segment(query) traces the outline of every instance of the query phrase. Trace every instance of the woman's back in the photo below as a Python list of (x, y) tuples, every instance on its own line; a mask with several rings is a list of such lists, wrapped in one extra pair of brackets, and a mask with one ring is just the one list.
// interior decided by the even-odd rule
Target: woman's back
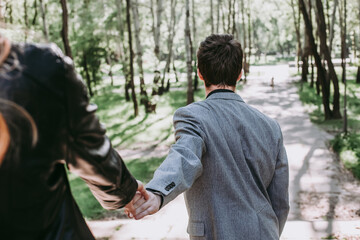
[[(0, 236), (9, 236), (13, 239), (94, 239), (91, 234), (71, 194), (64, 163), (68, 164), (69, 169), (81, 176), (88, 184), (97, 197), (104, 208), (115, 209), (120, 208), (130, 201), (135, 192), (137, 185), (121, 160), (120, 156), (112, 149), (109, 141), (95, 114), (96, 108), (90, 105), (85, 86), (75, 72), (70, 60), (62, 55), (61, 51), (54, 45), (29, 45), (13, 45), (8, 60), (16, 67), (0, 77), (0, 99), (8, 100), (20, 106), (20, 110), (11, 105), (1, 105), (0, 109), (6, 119), (12, 139), (11, 146), (0, 169)], [(33, 129), (35, 124), (37, 128), (38, 140), (34, 148), (32, 145)], [(34, 124), (20, 113), (22, 109), (26, 113), (30, 114)]]

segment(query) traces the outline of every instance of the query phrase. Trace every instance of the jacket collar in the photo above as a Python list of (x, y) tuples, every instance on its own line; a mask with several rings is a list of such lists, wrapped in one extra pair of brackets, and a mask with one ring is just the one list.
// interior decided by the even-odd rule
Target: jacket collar
[(215, 92), (208, 96), (208, 97), (205, 101), (217, 99), (234, 100), (242, 102), (244, 102), (244, 101), (237, 93), (233, 92)]

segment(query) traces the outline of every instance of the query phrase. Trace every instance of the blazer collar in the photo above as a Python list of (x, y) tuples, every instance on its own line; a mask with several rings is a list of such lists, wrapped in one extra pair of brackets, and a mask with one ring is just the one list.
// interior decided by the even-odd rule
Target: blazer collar
[(210, 100), (218, 99), (233, 100), (244, 102), (244, 101), (237, 93), (233, 92), (215, 92), (209, 96), (205, 101)]

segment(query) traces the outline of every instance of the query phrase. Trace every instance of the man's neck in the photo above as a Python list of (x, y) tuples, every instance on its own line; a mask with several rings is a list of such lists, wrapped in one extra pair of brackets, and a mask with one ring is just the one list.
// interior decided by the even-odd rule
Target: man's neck
[(221, 86), (215, 85), (211, 85), (208, 87), (205, 86), (205, 91), (206, 97), (207, 97), (209, 93), (215, 90), (220, 89), (225, 89), (230, 90), (235, 92), (236, 88), (236, 86), (226, 86), (228, 85)]

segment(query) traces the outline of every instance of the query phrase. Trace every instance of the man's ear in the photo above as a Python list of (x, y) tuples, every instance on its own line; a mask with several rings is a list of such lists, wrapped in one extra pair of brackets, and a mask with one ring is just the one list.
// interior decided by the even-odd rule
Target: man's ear
[(204, 79), (202, 75), (199, 70), (199, 68), (197, 68), (197, 73), (199, 78), (203, 81), (204, 81)]
[(242, 70), (239, 75), (237, 79), (238, 82), (240, 80), (242, 76), (243, 70)]

